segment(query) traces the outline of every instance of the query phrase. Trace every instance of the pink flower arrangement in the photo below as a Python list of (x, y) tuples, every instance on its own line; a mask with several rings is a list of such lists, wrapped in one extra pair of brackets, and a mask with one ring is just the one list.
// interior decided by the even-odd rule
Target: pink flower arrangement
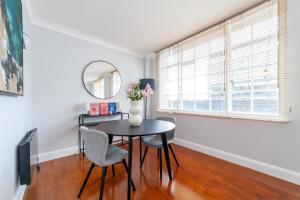
[(139, 101), (143, 99), (144, 97), (148, 97), (152, 95), (153, 95), (153, 91), (150, 85), (148, 83), (146, 86), (143, 90), (140, 90), (140, 82), (132, 82), (127, 90), (127, 97), (132, 101)]

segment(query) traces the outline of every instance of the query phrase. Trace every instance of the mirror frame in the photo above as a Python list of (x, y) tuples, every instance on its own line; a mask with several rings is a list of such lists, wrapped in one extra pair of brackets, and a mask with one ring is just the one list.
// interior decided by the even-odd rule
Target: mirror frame
[[(82, 72), (82, 83), (86, 91), (93, 97), (99, 99), (105, 100), (110, 99), (114, 97), (120, 92), (122, 85), (122, 78), (120, 72), (116, 66), (111, 63), (107, 61), (101, 60), (94, 60), (96, 61), (92, 61), (87, 64), (84, 68)], [(120, 78), (120, 87), (118, 91), (112, 96), (107, 98), (101, 98), (96, 96), (89, 91), (85, 85), (84, 78), (84, 76), (85, 72), (90, 65), (94, 63), (98, 63), (96, 62), (101, 62), (106, 63), (112, 66), (119, 72)]]

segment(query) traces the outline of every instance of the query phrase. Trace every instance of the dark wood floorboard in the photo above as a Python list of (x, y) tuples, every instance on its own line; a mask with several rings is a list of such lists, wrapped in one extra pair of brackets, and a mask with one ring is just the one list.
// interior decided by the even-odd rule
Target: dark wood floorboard
[[(173, 145), (175, 152), (180, 163), (179, 169), (171, 156), (172, 169), (174, 173), (174, 180), (169, 182), (166, 167), (163, 159), (163, 181), (159, 180), (159, 160), (157, 157), (156, 150), (150, 148), (142, 170), (139, 167), (139, 157), (138, 140), (134, 140), (133, 167), (133, 177), (137, 190), (132, 195), (132, 199), (153, 200), (192, 200), (196, 199), (203, 200), (209, 199), (226, 200), (240, 200), (265, 199), (288, 200), (300, 199), (300, 186), (236, 165), (183, 147), (177, 145)], [(87, 160), (78, 155), (71, 156), (42, 163), (40, 172), (35, 174), (32, 184), (27, 188), (24, 196), (24, 200), (72, 200), (77, 199), (77, 195), (84, 178), (87, 173), (91, 163)], [(109, 200), (121, 200), (126, 199), (127, 180), (127, 176), (122, 165), (116, 165), (116, 176), (112, 178), (112, 172), (110, 167), (106, 179), (104, 193), (104, 199)], [(93, 172), (80, 199), (85, 200), (98, 200), (101, 170), (100, 167), (96, 167)]]

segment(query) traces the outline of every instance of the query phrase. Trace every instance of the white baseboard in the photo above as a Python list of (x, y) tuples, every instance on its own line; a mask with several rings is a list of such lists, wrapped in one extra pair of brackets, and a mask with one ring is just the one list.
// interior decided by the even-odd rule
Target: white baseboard
[(227, 152), (217, 149), (202, 145), (198, 144), (192, 142), (177, 138), (174, 139), (175, 144), (189, 148), (193, 150), (198, 151), (223, 160), (249, 168), (278, 178), (300, 185), (300, 173), (295, 171), (293, 171), (266, 163), (238, 155)]
[(17, 189), (16, 194), (14, 200), (22, 200), (26, 189), (26, 185), (20, 185)]
[(77, 146), (72, 146), (74, 147), (70, 147), (53, 151), (49, 152), (42, 153), (38, 155), (40, 163), (51, 160), (68, 156), (79, 153), (79, 147)]
[[(42, 153), (38, 154), (38, 158), (39, 162), (40, 163), (64, 157), (72, 155), (79, 153), (79, 146), (72, 146), (74, 147), (70, 147), (53, 151), (49, 152)], [(137, 137), (136, 137), (132, 139), (134, 140), (139, 138)], [(119, 139), (117, 136), (116, 139)]]

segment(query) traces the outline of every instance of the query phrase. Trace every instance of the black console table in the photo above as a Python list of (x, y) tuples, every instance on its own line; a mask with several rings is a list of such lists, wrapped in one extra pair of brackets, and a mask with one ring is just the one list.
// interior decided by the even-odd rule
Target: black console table
[[(122, 121), (124, 118), (124, 116), (127, 116), (127, 119), (129, 119), (129, 113), (119, 112), (115, 113), (117, 114), (109, 115), (105, 115), (91, 116), (88, 114), (80, 114), (79, 117), (79, 127), (82, 126), (93, 126), (98, 125), (101, 121), (110, 121), (115, 119), (108, 120), (110, 119), (107, 118), (112, 118), (118, 116), (119, 116)], [(81, 135), (79, 130), (79, 150), (81, 154), (82, 152), (84, 156), (84, 143), (82, 140)], [(121, 145), (125, 144), (128, 142), (124, 142), (124, 139), (122, 135), (121, 140), (113, 141), (116, 142), (121, 142)], [(87, 121), (89, 119), (94, 121), (90, 122), (92, 121)], [(103, 120), (103, 118), (105, 118), (107, 119)]]

